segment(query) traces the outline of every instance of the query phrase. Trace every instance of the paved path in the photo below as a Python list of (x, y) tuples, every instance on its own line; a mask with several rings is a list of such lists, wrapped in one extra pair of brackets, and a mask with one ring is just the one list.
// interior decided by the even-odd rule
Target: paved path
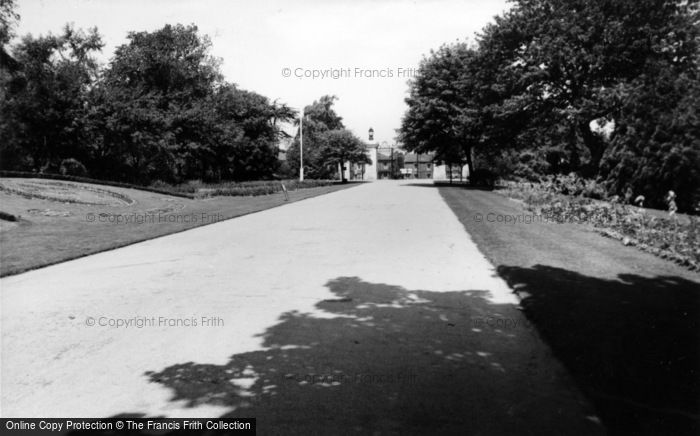
[[(593, 412), (517, 308), (517, 302), (441, 198), (436, 188), (401, 182), (376, 182), (247, 216), (2, 279), (2, 416), (109, 416), (128, 413), (152, 416), (256, 416), (263, 433), (338, 433), (375, 431), (407, 434), (434, 431), (465, 434), (577, 434), (601, 432)], [(119, 319), (145, 323), (141, 328), (99, 326)], [(171, 322), (194, 324), (198, 326), (158, 325)]]

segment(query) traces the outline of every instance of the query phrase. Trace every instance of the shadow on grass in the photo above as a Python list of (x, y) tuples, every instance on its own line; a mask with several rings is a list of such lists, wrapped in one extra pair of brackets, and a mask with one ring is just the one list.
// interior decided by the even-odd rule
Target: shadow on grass
[[(520, 312), (513, 305), (493, 304), (485, 290), (440, 292), (412, 291), (396, 286), (363, 282), (359, 278), (347, 277), (330, 281), (327, 285), (335, 297), (317, 303), (318, 314), (291, 312), (282, 315), (280, 321), (262, 334), (264, 350), (233, 355), (227, 364), (219, 365), (188, 362), (146, 373), (151, 381), (173, 389), (172, 401), (183, 401), (190, 407), (215, 404), (233, 409), (227, 417), (256, 417), (261, 433), (306, 434), (599, 434), (602, 430), (585, 401), (565, 382), (566, 376), (551, 360)], [(512, 321), (511, 326), (482, 324), (486, 317)]]
[(538, 265), (531, 268), (500, 266), (497, 271), (511, 286), (530, 295), (522, 301), (526, 315), (597, 407), (605, 425), (612, 434), (700, 434), (700, 284), (677, 277), (647, 278), (631, 274), (620, 275), (618, 280), (605, 280), (554, 267)]

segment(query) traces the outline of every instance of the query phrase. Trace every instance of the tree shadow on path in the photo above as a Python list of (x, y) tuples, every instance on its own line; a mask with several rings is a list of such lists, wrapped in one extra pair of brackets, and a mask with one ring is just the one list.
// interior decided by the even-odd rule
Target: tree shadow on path
[(589, 405), (560, 366), (555, 362), (524, 317), (513, 305), (492, 304), (489, 293), (481, 290), (440, 292), (414, 291), (391, 285), (368, 283), (352, 276), (331, 280), (327, 285), (335, 297), (319, 302), (315, 314), (288, 312), (281, 316), (280, 321), (262, 334), (264, 350), (235, 354), (226, 365), (184, 363), (147, 373), (150, 380), (174, 390), (172, 401), (185, 401), (189, 407), (211, 404), (231, 407), (230, 417), (257, 417), (260, 434), (602, 434), (603, 430)]
[(619, 280), (605, 280), (550, 266), (537, 265), (531, 268), (500, 266), (497, 272), (526, 299), (521, 302), (526, 315), (570, 372), (586, 395), (593, 401), (609, 431), (614, 434), (700, 434), (700, 284), (679, 277), (663, 276), (648, 278), (631, 274), (619, 274)]

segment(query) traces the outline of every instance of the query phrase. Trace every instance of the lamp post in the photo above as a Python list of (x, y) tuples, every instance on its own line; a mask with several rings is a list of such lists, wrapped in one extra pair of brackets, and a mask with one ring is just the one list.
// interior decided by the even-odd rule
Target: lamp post
[[(375, 165), (375, 177), (377, 178), (379, 177), (378, 160), (378, 152), (377, 147), (379, 146), (375, 146), (375, 151), (374, 149), (375, 155), (374, 163)], [(371, 126), (368, 130), (368, 141), (370, 142), (369, 147), (371, 147), (371, 142), (375, 141), (374, 140), (374, 130)], [(364, 172), (365, 164), (363, 164), (363, 181), (364, 179)], [(372, 152), (370, 150), (370, 156)]]
[(299, 130), (300, 136), (300, 167), (299, 178), (300, 182), (304, 182), (304, 177), (303, 154), (303, 126), (304, 108), (302, 107), (300, 114), (300, 132)]

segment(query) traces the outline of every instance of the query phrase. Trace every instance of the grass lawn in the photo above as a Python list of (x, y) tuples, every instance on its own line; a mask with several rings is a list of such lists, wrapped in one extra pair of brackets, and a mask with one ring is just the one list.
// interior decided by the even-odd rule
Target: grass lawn
[[(118, 187), (41, 179), (36, 186), (43, 187), (24, 196), (4, 190), (0, 192), (0, 211), (21, 218), (16, 223), (0, 219), (0, 276), (6, 276), (154, 238), (287, 204), (283, 193), (257, 196), (236, 197), (226, 196), (197, 199), (182, 198), (146, 191)], [(337, 184), (289, 191), (289, 203), (355, 186), (354, 184)], [(32, 187), (37, 179), (6, 179), (0, 179), (3, 185), (12, 189)]]
[(481, 250), (497, 268), (498, 272), (520, 296), (525, 314), (595, 406), (610, 434), (700, 434), (700, 274), (600, 235), (587, 225), (534, 222), (509, 224), (497, 221), (499, 216), (529, 214), (520, 203), (493, 192), (450, 186), (437, 188)]

